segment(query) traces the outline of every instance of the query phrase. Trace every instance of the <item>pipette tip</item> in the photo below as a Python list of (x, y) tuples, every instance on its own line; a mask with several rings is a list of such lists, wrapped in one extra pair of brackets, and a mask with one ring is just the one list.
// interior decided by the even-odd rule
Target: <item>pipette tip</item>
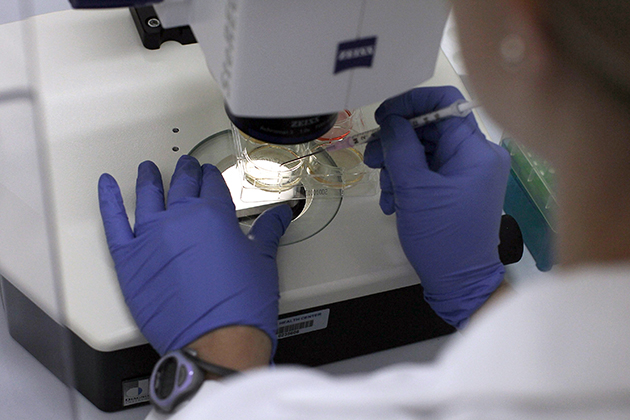
[(283, 166), (289, 163), (295, 162), (322, 152), (326, 150), (326, 149), (322, 147), (318, 150), (314, 152), (295, 158), (282, 163), (280, 164)]

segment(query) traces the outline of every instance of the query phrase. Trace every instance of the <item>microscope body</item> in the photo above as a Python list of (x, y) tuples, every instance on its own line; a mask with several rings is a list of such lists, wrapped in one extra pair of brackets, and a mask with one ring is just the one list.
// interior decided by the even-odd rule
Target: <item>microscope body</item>
[[(427, 80), (433, 73), (445, 22), (449, 12), (449, 2), (442, 0), (393, 1), (369, 0), (339, 0), (320, 2), (304, 0), (165, 0), (153, 5), (163, 28), (190, 26), (205, 56), (207, 65), (224, 98), (228, 117), (239, 129), (263, 141), (275, 143), (300, 143), (312, 140), (327, 132), (333, 126), (338, 112), (371, 104), (400, 93)], [(147, 3), (141, 0), (72, 0), (74, 7), (104, 7), (110, 5)]]
[(356, 108), (383, 100), (421, 83), (433, 74), (443, 28), (449, 11), (448, 2), (431, 0), (420, 1), (344, 0), (317, 2), (306, 0), (167, 0), (154, 6), (164, 26), (190, 25), (204, 53), (208, 67), (217, 82), (230, 109), (236, 115), (255, 117), (289, 117), (315, 115)]

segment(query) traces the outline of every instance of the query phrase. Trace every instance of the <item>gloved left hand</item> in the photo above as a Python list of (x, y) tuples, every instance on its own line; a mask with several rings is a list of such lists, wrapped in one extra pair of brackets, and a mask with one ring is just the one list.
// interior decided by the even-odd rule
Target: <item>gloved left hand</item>
[(136, 218), (134, 230), (130, 227), (117, 183), (111, 175), (103, 174), (99, 181), (99, 202), (109, 248), (114, 261), (121, 289), (132, 315), (143, 334), (160, 354), (185, 346), (211, 330), (232, 325), (244, 325), (258, 328), (269, 335), (275, 352), (278, 311), (278, 273), (275, 259), (279, 240), (291, 221), (291, 209), (285, 205), (268, 210), (258, 217), (247, 236), (240, 229), (230, 194), (219, 170), (211, 165), (200, 166), (196, 159), (183, 155), (179, 160), (172, 178), (166, 206), (161, 178), (158, 168), (151, 161), (144, 162), (138, 167)]

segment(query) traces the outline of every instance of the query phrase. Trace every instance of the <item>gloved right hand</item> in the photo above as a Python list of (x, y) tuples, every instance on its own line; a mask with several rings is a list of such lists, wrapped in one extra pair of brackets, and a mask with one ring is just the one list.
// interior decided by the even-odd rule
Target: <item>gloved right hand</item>
[(407, 119), (446, 107), (463, 98), (460, 92), (452, 87), (418, 88), (386, 101), (377, 110), (375, 116), (381, 127), (381, 140), (368, 144), (364, 160), (368, 166), (381, 169), (381, 207), (385, 214), (396, 214), (398, 233), (404, 252), (420, 277), (427, 303), (445, 320), (458, 328), (463, 328), (472, 314), (483, 304), (503, 280), (504, 270), (498, 254), (500, 220), (510, 166), (509, 154), (502, 148), (488, 141), (478, 128), (473, 113), (464, 118), (454, 117), (421, 127), (414, 131)]
[(285, 205), (269, 209), (257, 218), (248, 235), (243, 234), (239, 226), (231, 196), (219, 170), (210, 164), (200, 166), (196, 159), (182, 155), (173, 175), (166, 205), (161, 177), (156, 165), (148, 161), (138, 167), (136, 221), (133, 231), (129, 225), (119, 188), (114, 178), (105, 173), (99, 180), (99, 202), (107, 240), (123, 295), (134, 319), (149, 342), (162, 354), (185, 346), (208, 332), (227, 326), (242, 325), (258, 328), (268, 335), (275, 351), (279, 291), (276, 256), (279, 240), (291, 221), (291, 209)]

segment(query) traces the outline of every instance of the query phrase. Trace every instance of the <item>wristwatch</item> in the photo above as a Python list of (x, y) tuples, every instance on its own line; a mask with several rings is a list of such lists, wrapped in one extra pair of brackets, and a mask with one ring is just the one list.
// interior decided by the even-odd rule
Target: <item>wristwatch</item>
[(200, 359), (195, 350), (187, 348), (166, 353), (156, 364), (150, 378), (149, 390), (151, 402), (158, 411), (170, 413), (182, 402), (191, 398), (198, 390), (204, 382), (207, 372), (219, 378), (237, 374), (237, 371), (213, 364)]

